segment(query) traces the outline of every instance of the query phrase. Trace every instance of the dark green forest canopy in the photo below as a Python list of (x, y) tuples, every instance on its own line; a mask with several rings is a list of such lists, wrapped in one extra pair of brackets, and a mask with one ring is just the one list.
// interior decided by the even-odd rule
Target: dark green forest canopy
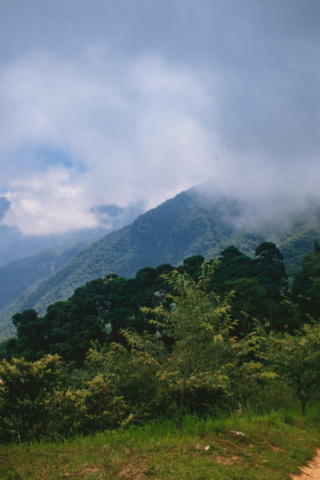
[[(92, 341), (98, 341), (101, 345), (113, 342), (123, 343), (122, 328), (141, 334), (145, 331), (156, 333), (155, 327), (149, 323), (150, 318), (141, 311), (143, 307), (154, 308), (161, 304), (170, 309), (170, 301), (166, 296), (170, 288), (162, 276), (175, 268), (169, 264), (161, 264), (157, 268), (147, 267), (139, 270), (135, 277), (130, 279), (120, 278), (113, 272), (76, 289), (75, 293), (66, 301), (59, 301), (48, 307), (46, 315), (41, 318), (35, 310), (28, 309), (13, 316), (13, 323), (17, 330), (17, 337), (2, 343), (2, 357), (21, 356), (29, 360), (35, 360), (47, 353), (58, 354), (67, 361), (76, 361), (81, 366)], [(288, 290), (287, 278), (282, 255), (276, 245), (270, 242), (264, 242), (256, 248), (254, 258), (245, 255), (235, 247), (231, 246), (222, 251), (218, 261), (210, 260), (217, 265), (210, 287), (219, 295), (226, 295), (231, 293), (231, 312), (233, 319), (237, 321), (235, 332), (240, 337), (249, 333), (255, 329), (258, 321), (266, 330), (285, 331), (292, 331), (302, 324), (302, 316), (309, 312), (316, 319), (320, 317), (318, 291), (320, 256), (318, 245), (315, 252), (306, 256), (301, 271), (297, 274), (293, 289), (294, 300), (304, 298), (314, 292), (312, 302), (304, 300), (298, 314), (292, 302), (292, 295)], [(202, 255), (195, 255), (184, 260), (178, 271), (187, 273), (194, 278), (199, 276), (204, 259)], [(314, 278), (307, 277), (306, 268), (313, 272)], [(309, 279), (309, 288), (305, 287), (305, 277)], [(312, 308), (308, 310), (309, 303)]]
[(292, 293), (294, 300), (299, 306), (300, 312), (305, 321), (309, 323), (311, 318), (316, 319), (320, 318), (320, 246), (316, 241), (314, 244), (314, 252), (306, 255), (305, 256), (302, 263), (301, 269), (296, 273), (292, 287)]

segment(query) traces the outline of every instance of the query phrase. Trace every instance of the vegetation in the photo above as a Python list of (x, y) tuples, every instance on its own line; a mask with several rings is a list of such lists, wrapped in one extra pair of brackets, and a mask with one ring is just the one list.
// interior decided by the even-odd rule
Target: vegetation
[[(48, 306), (59, 300), (67, 300), (74, 292), (77, 287), (100, 277), (104, 278), (111, 270), (121, 277), (134, 278), (138, 270), (147, 266), (155, 268), (160, 264), (182, 265), (183, 259), (200, 254), (206, 259), (216, 258), (231, 245), (250, 257), (254, 256), (256, 246), (266, 241), (275, 243), (282, 252), (290, 283), (295, 272), (299, 269), (303, 255), (312, 251), (313, 242), (320, 239), (319, 214), (317, 205), (309, 205), (306, 212), (285, 215), (276, 221), (250, 221), (250, 215), (245, 213), (247, 206), (238, 201), (228, 199), (219, 194), (206, 196), (198, 189), (191, 189), (178, 195), (172, 199), (138, 217), (133, 223), (104, 237), (73, 257), (69, 262), (47, 277), (34, 284), (18, 296), (18, 285), (25, 287), (26, 283), (23, 279), (36, 274), (36, 269), (31, 267), (32, 275), (29, 269), (20, 270), (12, 267), (12, 284), (16, 293), (10, 297), (11, 303), (0, 310), (0, 338), (5, 338), (14, 333), (10, 320), (13, 314), (29, 309), (36, 309), (41, 316), (45, 315)], [(257, 292), (257, 288), (252, 283), (251, 287)], [(242, 289), (250, 287), (243, 285)], [(6, 292), (10, 291), (7, 285)]]
[[(60, 476), (80, 475), (84, 478), (189, 478), (192, 470), (192, 478), (246, 478), (254, 480), (269, 478), (285, 478), (312, 455), (312, 447), (320, 442), (318, 430), (320, 419), (313, 406), (319, 397), (320, 361), (320, 335), (317, 287), (318, 283), (320, 250), (316, 242), (313, 252), (305, 257), (290, 292), (282, 254), (273, 242), (264, 242), (256, 248), (253, 260), (233, 246), (222, 250), (220, 259), (206, 261), (199, 255), (188, 257), (178, 269), (168, 264), (141, 269), (133, 279), (125, 279), (111, 273), (78, 289), (68, 301), (54, 303), (43, 318), (33, 308), (13, 316), (18, 336), (1, 343), (0, 381), (0, 400), (1, 478), (56, 478)], [(301, 414), (297, 410), (297, 403), (301, 404)]]
[(15, 299), (19, 297), (27, 288), (51, 274), (64, 265), (75, 255), (88, 247), (88, 243), (82, 243), (75, 246), (69, 245), (62, 245), (41, 251), (39, 254), (33, 256), (20, 259), (0, 267), (0, 310), (9, 304)]
[(301, 268), (297, 273), (292, 287), (292, 291), (294, 299), (298, 303), (300, 311), (305, 321), (310, 321), (310, 317), (317, 319), (320, 317), (320, 245), (315, 241), (314, 247), (314, 251), (304, 257)]
[(266, 351), (263, 355), (263, 358), (267, 359), (274, 368), (277, 373), (292, 387), (301, 403), (302, 413), (304, 415), (306, 406), (312, 396), (313, 391), (318, 393), (318, 389), (320, 377), (320, 325), (316, 323), (313, 327), (306, 325), (302, 328), (301, 332), (297, 332), (296, 335), (270, 336), (267, 339)]
[[(83, 479), (143, 479), (148, 478), (182, 480), (201, 480), (212, 478), (219, 480), (231, 479), (266, 480), (288, 480), (290, 473), (300, 474), (298, 467), (312, 457), (314, 445), (319, 444), (319, 412), (315, 408), (308, 418), (301, 419), (293, 409), (290, 413), (295, 421), (289, 425), (286, 420), (290, 416), (272, 412), (262, 416), (247, 412), (240, 418), (234, 415), (203, 420), (189, 416), (185, 417), (183, 432), (177, 432), (173, 421), (156, 419), (152, 422), (141, 427), (129, 426), (116, 431), (109, 431), (85, 438), (79, 437), (67, 442), (0, 446), (1, 463), (0, 468), (0, 477), (4, 480), (14, 479), (53, 480), (60, 478), (79, 477)], [(235, 436), (235, 431), (243, 432), (245, 437)]]
[[(192, 288), (197, 292), (196, 285), (205, 296), (204, 298), (195, 293), (194, 310), (199, 311), (200, 306), (196, 304), (201, 298), (205, 299), (207, 305), (219, 305), (226, 310), (223, 302), (228, 302), (228, 312), (233, 321), (234, 335), (243, 338), (254, 331), (258, 322), (268, 331), (294, 331), (301, 323), (297, 308), (290, 302), (291, 298), (287, 288), (287, 279), (281, 254), (273, 243), (263, 242), (256, 250), (256, 257), (252, 259), (234, 247), (230, 247), (222, 251), (218, 266), (214, 261), (208, 261), (206, 267), (212, 273), (204, 275), (202, 268), (204, 258), (199, 255), (185, 259), (182, 266), (175, 270), (173, 266), (164, 264), (154, 268), (148, 267), (141, 269), (133, 279), (120, 278), (115, 274), (109, 274), (104, 278), (97, 279), (78, 289), (70, 299), (64, 302), (57, 302), (49, 307), (46, 315), (41, 318), (33, 308), (13, 315), (13, 323), (17, 329), (17, 337), (2, 343), (2, 355), (8, 359), (14, 356), (24, 357), (27, 361), (34, 361), (46, 354), (57, 354), (67, 361), (74, 361), (82, 367), (92, 340), (109, 345), (113, 342), (127, 346), (128, 338), (123, 336), (122, 330), (127, 330), (140, 335), (145, 331), (154, 335), (159, 327), (153, 322), (149, 322), (150, 310), (162, 306), (162, 312), (168, 311), (172, 302), (181, 306), (177, 309), (186, 315), (183, 305), (177, 299), (184, 299), (186, 293), (181, 290), (183, 283), (180, 276), (186, 274), (188, 288)], [(173, 287), (178, 281), (182, 282), (180, 286)], [(201, 282), (205, 282), (205, 289)]]
[[(295, 297), (287, 290), (287, 279), (282, 255), (274, 244), (266, 241), (256, 248), (254, 260), (232, 246), (222, 252), (221, 260), (205, 262), (202, 256), (189, 257), (178, 270), (167, 264), (140, 270), (134, 279), (126, 279), (110, 274), (81, 288), (67, 302), (58, 302), (50, 307), (45, 317), (39, 317), (35, 310), (27, 310), (13, 317), (18, 336), (2, 343), (0, 418), (2, 437), (12, 441), (64, 436), (77, 433), (86, 434), (96, 430), (130, 422), (140, 423), (159, 415), (174, 419), (179, 430), (182, 426), (182, 419), (187, 411), (203, 415), (218, 409), (235, 408), (234, 399), (241, 403), (261, 393), (265, 385), (276, 389), (285, 386), (301, 404), (303, 415), (308, 401), (318, 394), (318, 381), (320, 377), (319, 334), (319, 318), (308, 317), (310, 324), (305, 325), (305, 304), (302, 290), (298, 296), (301, 275), (311, 260), (315, 272), (319, 259), (319, 247), (315, 243), (315, 252), (307, 256), (294, 282)], [(292, 301), (299, 297), (303, 309)]]

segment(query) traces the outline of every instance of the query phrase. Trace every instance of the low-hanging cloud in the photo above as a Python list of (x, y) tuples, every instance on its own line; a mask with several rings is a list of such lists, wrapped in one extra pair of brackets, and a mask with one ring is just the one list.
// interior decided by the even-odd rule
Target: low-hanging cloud
[[(318, 192), (320, 140), (320, 96), (318, 88), (320, 73), (318, 58), (319, 30), (315, 20), (320, 12), (318, 0), (310, 0), (307, 5), (301, 0), (258, 2), (254, 0), (202, 0), (196, 2), (165, 1), (153, 6), (145, 0), (111, 2), (98, 0), (88, 12), (84, 1), (57, 2), (40, 12), (35, 1), (30, 0), (27, 10), (23, 1), (12, 0), (21, 7), (6, 6), (1, 36), (6, 40), (8, 55), (0, 66), (0, 192), (12, 202), (3, 222), (28, 234), (46, 234), (97, 226), (99, 222), (93, 206), (114, 203), (123, 206), (143, 199), (149, 209), (184, 189), (211, 178), (211, 188), (244, 198), (276, 199), (280, 196), (297, 200)], [(28, 29), (14, 17), (16, 10), (23, 13)]]
[(37, 174), (25, 179), (17, 179), (12, 182), (13, 192), (7, 192), (6, 197), (11, 203), (10, 209), (5, 217), (4, 224), (13, 227), (18, 226), (23, 233), (31, 235), (38, 234), (65, 233), (69, 231), (81, 229), (85, 227), (92, 228), (99, 226), (97, 220), (91, 213), (87, 211), (87, 204), (85, 200), (85, 188), (84, 181), (72, 172), (58, 166), (54, 168), (50, 167), (43, 173)]
[(3, 192), (13, 203), (5, 219), (6, 224), (15, 224), (25, 233), (50, 233), (91, 226), (96, 222), (89, 208), (95, 205), (105, 203), (127, 204), (140, 198), (147, 198), (149, 206), (153, 206), (174, 194), (202, 180), (204, 170), (211, 170), (214, 140), (205, 127), (201, 117), (211, 103), (210, 96), (198, 78), (187, 70), (175, 68), (158, 58), (148, 57), (113, 69), (105, 57), (95, 51), (88, 53), (83, 63), (69, 62), (49, 55), (45, 52), (35, 54), (2, 71), (0, 77), (0, 93), (5, 100), (2, 118), (3, 137), (0, 143), (2, 169), (1, 188), (9, 187), (9, 192)]

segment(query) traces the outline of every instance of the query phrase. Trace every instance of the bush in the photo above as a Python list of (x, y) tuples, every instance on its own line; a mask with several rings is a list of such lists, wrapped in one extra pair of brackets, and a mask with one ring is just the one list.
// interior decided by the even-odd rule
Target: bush
[(20, 442), (44, 438), (65, 437), (76, 434), (87, 434), (94, 431), (112, 428), (123, 421), (127, 409), (123, 399), (115, 395), (112, 378), (100, 375), (96, 376), (91, 382), (87, 382), (85, 389), (72, 391), (66, 388), (62, 389), (59, 379), (60, 358), (56, 355), (52, 356), (48, 355), (36, 362), (27, 362), (23, 359), (14, 359), (10, 362), (3, 360), (0, 365), (0, 377), (1, 381), (0, 394), (0, 428), (1, 436), (4, 441), (16, 441)]

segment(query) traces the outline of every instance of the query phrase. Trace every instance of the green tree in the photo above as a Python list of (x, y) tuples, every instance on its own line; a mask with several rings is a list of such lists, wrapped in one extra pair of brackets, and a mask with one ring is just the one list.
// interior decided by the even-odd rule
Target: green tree
[(284, 334), (286, 335), (270, 335), (266, 341), (266, 351), (260, 356), (264, 359), (273, 367), (275, 371), (289, 386), (293, 388), (301, 403), (302, 413), (304, 415), (306, 406), (315, 391), (319, 390), (320, 372), (320, 325), (307, 325), (303, 327), (302, 332), (298, 332), (294, 335)]
[(243, 278), (249, 278), (253, 276), (252, 267), (252, 259), (246, 255), (242, 254), (238, 249), (233, 246), (230, 246), (221, 252), (221, 257), (218, 259), (222, 262), (215, 276), (216, 278), (224, 283), (228, 281), (235, 280)]
[(228, 341), (228, 336), (232, 323), (229, 314), (228, 298), (220, 298), (208, 292), (215, 266), (207, 262), (203, 264), (200, 277), (196, 280), (187, 274), (181, 274), (176, 270), (165, 276), (165, 281), (174, 288), (174, 294), (166, 294), (172, 302), (170, 311), (162, 306), (152, 309), (143, 309), (146, 313), (155, 317), (151, 322), (156, 325), (159, 330), (175, 341), (170, 353), (157, 364), (157, 377), (163, 385), (162, 389), (168, 396), (176, 402), (176, 412), (177, 427), (181, 430), (182, 420), (185, 410), (186, 393), (200, 388), (217, 389), (225, 389), (228, 381), (225, 371), (223, 356), (224, 343)]
[(117, 385), (117, 379), (112, 375), (97, 374), (80, 389), (73, 389), (63, 385), (63, 369), (60, 363), (60, 359), (57, 355), (53, 356), (48, 355), (35, 362), (28, 362), (23, 359), (12, 358), (10, 362), (3, 360), (0, 364), (0, 435), (3, 440), (20, 442), (52, 438), (66, 437), (77, 434), (86, 434), (96, 431), (114, 427), (126, 421), (125, 414), (128, 408), (123, 399), (116, 395)]
[(202, 265), (205, 260), (203, 256), (199, 255), (194, 255), (183, 260), (183, 265), (177, 270), (181, 273), (186, 273), (193, 277), (194, 278), (199, 275), (200, 272), (201, 274), (201, 269)]
[(47, 403), (52, 395), (58, 383), (59, 368), (59, 357), (47, 355), (42, 359), (32, 363), (28, 362), (23, 359), (14, 359), (10, 362), (3, 360), (0, 364), (0, 377), (1, 381), (0, 388), (0, 428), (4, 437), (8, 440), (12, 439), (20, 442), (34, 437), (38, 438), (45, 434), (50, 420), (47, 414)]
[(159, 369), (159, 364), (163, 362), (167, 352), (163, 342), (159, 341), (156, 335), (151, 335), (146, 333), (142, 335), (132, 332), (127, 331), (123, 332), (127, 348), (119, 343), (113, 343), (106, 348), (99, 349), (94, 344), (88, 357), (89, 365), (102, 374), (113, 378), (113, 382), (116, 386), (117, 395), (124, 399), (126, 403), (130, 408), (131, 419), (138, 423), (166, 413), (166, 400), (162, 394), (157, 376), (157, 372)]
[(16, 314), (12, 317), (12, 321), (17, 329), (18, 339), (15, 344), (15, 348), (19, 354), (29, 361), (39, 358), (48, 352), (46, 343), (44, 340), (44, 327), (45, 327), (43, 319), (39, 317), (37, 312), (32, 308)]
[(281, 293), (287, 289), (287, 276), (284, 265), (283, 256), (274, 243), (268, 242), (264, 242), (255, 249), (255, 255), (256, 257), (253, 261), (253, 272), (254, 274), (264, 286), (269, 296), (278, 297)]
[(316, 320), (320, 320), (320, 246), (316, 241), (314, 244), (314, 252), (305, 255), (303, 259), (301, 268), (295, 276), (292, 288), (293, 299), (298, 303), (302, 317), (304, 321), (309, 321), (309, 315)]

